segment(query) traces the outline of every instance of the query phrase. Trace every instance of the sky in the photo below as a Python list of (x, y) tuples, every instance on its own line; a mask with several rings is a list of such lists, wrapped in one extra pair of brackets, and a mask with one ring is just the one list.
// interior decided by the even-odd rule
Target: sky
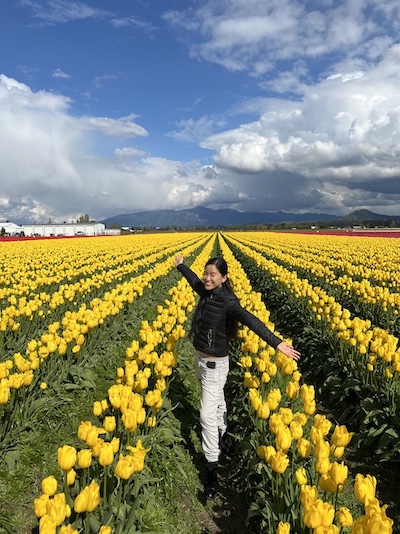
[(342, 215), (364, 208), (380, 214), (400, 215), (400, 2), (396, 0), (56, 0), (0, 0), (0, 219), (22, 224), (32, 222), (71, 222), (86, 214), (97, 222), (116, 215), (161, 209), (222, 208), (249, 211), (304, 213), (309, 212)]

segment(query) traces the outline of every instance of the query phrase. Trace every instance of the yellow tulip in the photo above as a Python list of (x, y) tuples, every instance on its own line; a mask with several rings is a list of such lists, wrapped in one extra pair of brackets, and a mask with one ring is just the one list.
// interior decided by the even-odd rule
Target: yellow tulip
[(88, 489), (87, 485), (77, 496), (75, 499), (74, 504), (74, 508), (75, 512), (80, 513), (86, 512), (88, 510), (88, 506), (89, 496)]
[(337, 459), (342, 458), (344, 454), (344, 447), (337, 447), (334, 445), (332, 445), (331, 448), (331, 454)]
[(320, 440), (316, 442), (314, 450), (314, 456), (318, 458), (328, 458), (330, 453), (330, 443), (321, 439)]
[(137, 420), (138, 411), (131, 409), (127, 408), (124, 412), (121, 418), (123, 424), (126, 429), (132, 432), (136, 430), (138, 425)]
[(262, 459), (265, 459), (265, 453), (266, 447), (265, 445), (261, 445), (257, 447), (256, 452), (258, 456)]
[(268, 419), (268, 418), (270, 415), (270, 410), (269, 406), (267, 402), (262, 402), (260, 406), (257, 411), (257, 414), (260, 419)]
[(300, 438), (298, 442), (297, 449), (297, 450), (302, 458), (306, 458), (310, 456), (312, 446), (310, 442), (304, 438)]
[(314, 503), (307, 507), (306, 508), (303, 518), (304, 523), (307, 527), (315, 529), (319, 527), (328, 527), (332, 524), (334, 517), (335, 509), (334, 511), (334, 506), (319, 499), (317, 499)]
[(93, 480), (89, 486), (89, 495), (87, 511), (89, 512), (93, 512), (95, 508), (99, 505), (101, 500), (100, 491), (99, 485), (94, 481)]
[(253, 410), (257, 412), (260, 407), (262, 403), (262, 399), (261, 396), (251, 395), (250, 396), (250, 392), (255, 391), (257, 391), (253, 388), (250, 388), (249, 391), (249, 395), (250, 403), (253, 409)]
[(318, 527), (313, 530), (313, 534), (339, 534), (339, 528), (334, 524), (332, 524), (327, 527), (324, 526)]
[(387, 505), (380, 507), (378, 499), (374, 497), (365, 505), (366, 516), (368, 521), (368, 532), (379, 532), (379, 534), (389, 534), (392, 532), (393, 520), (387, 517), (386, 513)]
[(112, 534), (112, 527), (110, 526), (101, 526), (99, 530), (98, 534)]
[(294, 420), (304, 427), (308, 421), (309, 417), (303, 412), (296, 412), (294, 415)]
[(49, 500), (49, 495), (45, 494), (43, 494), (38, 498), (34, 499), (34, 511), (35, 515), (39, 518), (47, 514), (47, 504)]
[(342, 528), (350, 528), (353, 524), (353, 519), (349, 509), (346, 507), (341, 507), (337, 513), (337, 518), (339, 523)]
[(311, 415), (315, 413), (316, 409), (316, 404), (315, 400), (311, 400), (311, 401), (304, 402), (304, 411), (307, 415)]
[(49, 499), (47, 506), (47, 515), (51, 517), (55, 521), (56, 526), (60, 526), (66, 517), (70, 515), (70, 509), (68, 505), (66, 505), (65, 494), (61, 493), (55, 495), (53, 499)]
[(65, 526), (61, 526), (60, 529), (59, 534), (79, 534), (79, 531), (76, 529), (70, 524), (69, 524)]
[(278, 450), (281, 450), (286, 452), (290, 447), (292, 442), (292, 436), (290, 430), (287, 426), (282, 426), (278, 431), (276, 439), (276, 446)]
[(48, 476), (42, 480), (42, 485), (41, 483), (42, 489), (42, 493), (48, 495), (48, 496), (52, 496), (56, 493), (57, 489), (58, 483), (54, 476)]
[(79, 531), (76, 529), (70, 524), (69, 524), (65, 526), (61, 526), (60, 529), (59, 534), (79, 534)]
[(314, 386), (305, 384), (303, 384), (300, 389), (301, 393), (301, 400), (305, 403), (312, 401), (315, 399), (315, 390)]
[(116, 420), (114, 416), (107, 416), (104, 418), (103, 425), (104, 429), (108, 432), (112, 432), (115, 430), (116, 426)]
[(362, 504), (367, 504), (369, 500), (373, 499), (375, 497), (376, 485), (376, 477), (369, 475), (364, 476), (359, 473), (356, 476), (354, 487), (354, 495), (357, 501)]
[(92, 451), (89, 449), (81, 449), (77, 454), (77, 464), (80, 468), (84, 469), (88, 468), (91, 464), (92, 460)]
[(265, 460), (269, 463), (272, 457), (273, 456), (275, 455), (277, 451), (276, 450), (273, 446), (270, 445), (265, 448), (264, 453)]
[(92, 426), (88, 432), (85, 440), (87, 444), (88, 445), (92, 447), (97, 441), (100, 432), (98, 427)]
[(157, 422), (157, 418), (154, 416), (149, 416), (147, 422), (147, 426), (150, 428), (154, 428), (156, 426)]
[(74, 510), (78, 513), (87, 512), (91, 512), (97, 507), (100, 502), (100, 492), (98, 484), (94, 480), (89, 485), (84, 488), (77, 496), (74, 503)]
[(304, 508), (305, 507), (306, 508), (312, 505), (318, 498), (318, 490), (316, 486), (302, 485), (300, 491), (300, 500)]
[(98, 458), (99, 464), (103, 466), (107, 466), (112, 464), (114, 459), (114, 455), (112, 443), (104, 442), (101, 446)]
[[(144, 423), (146, 419), (146, 411), (143, 407), (142, 409), (138, 411), (137, 416), (137, 424), (139, 425)], [(159, 405), (158, 404), (154, 407), (157, 409), (159, 409)]]
[(88, 432), (92, 429), (93, 425), (90, 421), (82, 421), (79, 426), (77, 434), (79, 439), (83, 440), (81, 441), (86, 441), (87, 436)]
[(294, 415), (291, 409), (289, 408), (280, 408), (279, 411), (279, 415), (281, 416), (282, 420), (285, 425), (291, 425), (289, 424), (293, 421)]
[(65, 446), (58, 448), (58, 465), (63, 471), (67, 471), (73, 467), (76, 461), (77, 453), (75, 448), (67, 445), (63, 445)]
[(297, 441), (303, 436), (303, 428), (301, 424), (295, 421), (292, 421), (290, 424), (290, 430), (292, 438)]
[(301, 486), (305, 484), (307, 484), (307, 474), (305, 468), (298, 468), (295, 473), (296, 482)]
[(271, 411), (276, 409), (281, 401), (281, 392), (279, 388), (277, 388), (270, 391), (267, 397), (267, 401), (270, 409)]
[(300, 388), (299, 385), (299, 383), (295, 381), (290, 381), (286, 387), (286, 393), (288, 397), (292, 400), (294, 400), (298, 396)]
[(337, 446), (338, 447), (346, 447), (349, 443), (351, 439), (354, 434), (354, 432), (348, 432), (346, 426), (344, 425), (337, 425), (335, 428), (333, 433), (331, 437), (331, 443)]
[(102, 409), (101, 402), (99, 401), (95, 401), (93, 404), (93, 413), (95, 416), (99, 416), (101, 415), (103, 411)]
[(329, 471), (329, 475), (338, 487), (343, 486), (345, 483), (347, 479), (348, 475), (348, 468), (343, 462), (339, 463), (337, 462), (333, 462), (330, 467)]
[(314, 418), (313, 425), (316, 428), (320, 430), (323, 436), (326, 436), (329, 432), (331, 428), (332, 424), (327, 418), (325, 415), (320, 414), (316, 414)]
[(277, 534), (290, 534), (290, 523), (280, 521), (277, 528), (276, 533)]
[(287, 468), (289, 463), (289, 459), (285, 453), (281, 451), (277, 451), (277, 453), (270, 458), (269, 463), (274, 471), (280, 474), (283, 474)]
[(301, 373), (297, 370), (293, 372), (292, 377), (293, 381), (298, 382), (300, 381), (301, 377)]
[(321, 457), (323, 458), (318, 458), (316, 464), (316, 470), (319, 474), (323, 475), (328, 473), (330, 468), (330, 462), (329, 458)]
[(115, 467), (115, 475), (120, 478), (124, 480), (128, 479), (132, 476), (135, 471), (131, 461), (129, 457), (127, 456), (123, 456), (121, 453)]
[(324, 474), (319, 478), (318, 483), (319, 487), (325, 492), (329, 492), (335, 494), (341, 491), (343, 486), (339, 488), (337, 484), (333, 481), (329, 474)]
[(66, 482), (68, 486), (74, 485), (76, 476), (76, 471), (72, 468), (66, 472), (67, 476), (66, 477)]
[(273, 434), (277, 434), (279, 430), (284, 424), (281, 417), (278, 413), (274, 413), (270, 416), (268, 424), (270, 429)]
[(111, 441), (112, 449), (114, 454), (116, 454), (118, 452), (120, 444), (120, 439), (116, 437), (113, 437)]
[(56, 534), (56, 527), (57, 527), (56, 523), (52, 517), (46, 514), (41, 517), (39, 523), (39, 530), (40, 534)]

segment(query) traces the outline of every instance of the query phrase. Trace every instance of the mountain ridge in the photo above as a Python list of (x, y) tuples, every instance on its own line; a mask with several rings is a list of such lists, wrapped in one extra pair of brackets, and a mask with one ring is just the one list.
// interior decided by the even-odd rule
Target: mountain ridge
[(166, 209), (145, 211), (116, 215), (100, 221), (108, 226), (116, 226), (134, 228), (157, 228), (174, 227), (178, 228), (209, 227), (216, 227), (259, 224), (279, 224), (284, 223), (288, 224), (305, 223), (314, 224), (331, 221), (335, 226), (349, 224), (360, 224), (377, 221), (395, 221), (400, 224), (400, 216), (382, 215), (364, 209), (356, 210), (345, 216), (336, 216), (323, 213), (315, 213), (311, 212), (300, 214), (280, 211), (274, 212), (241, 212), (231, 209), (219, 209), (215, 210), (208, 208), (198, 207), (180, 210)]

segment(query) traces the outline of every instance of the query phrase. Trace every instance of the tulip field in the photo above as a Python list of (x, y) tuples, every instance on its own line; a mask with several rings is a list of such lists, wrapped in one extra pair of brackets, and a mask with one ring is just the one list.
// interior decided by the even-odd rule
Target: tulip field
[[(207, 533), (199, 518), (198, 498), (201, 493), (201, 469), (198, 432), (198, 386), (194, 380), (193, 351), (187, 336), (197, 297), (174, 267), (173, 258), (180, 253), (200, 277), (207, 259), (222, 254), (228, 264), (230, 280), (242, 305), (261, 319), (269, 328), (303, 353), (298, 364), (272, 348), (243, 326), (231, 352), (231, 370), (227, 384), (229, 453), (222, 486), (237, 490), (238, 500), (247, 507), (239, 532), (288, 534), (293, 533), (398, 533), (398, 509), (381, 499), (381, 483), (366, 467), (357, 473), (348, 463), (349, 455), (397, 465), (400, 455), (400, 318), (400, 240), (389, 237), (367, 237), (255, 232), (193, 232), (0, 242), (0, 508), (0, 532), (22, 534), (124, 534), (143, 532)], [(213, 503), (202, 503), (211, 515)]]

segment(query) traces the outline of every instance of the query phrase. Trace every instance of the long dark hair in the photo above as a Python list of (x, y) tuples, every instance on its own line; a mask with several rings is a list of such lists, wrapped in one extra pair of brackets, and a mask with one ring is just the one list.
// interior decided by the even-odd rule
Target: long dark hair
[[(209, 265), (214, 265), (222, 276), (226, 276), (226, 280), (222, 284), (223, 289), (229, 293), (235, 296), (234, 290), (228, 276), (228, 265), (224, 258), (220, 257), (215, 257), (210, 259), (206, 262), (205, 267)], [(195, 337), (199, 327), (199, 321), (203, 312), (203, 304), (201, 300), (196, 309), (192, 322), (190, 333), (191, 338)], [(226, 317), (226, 328), (228, 339), (234, 339), (237, 337), (238, 325), (237, 321), (228, 314)]]

